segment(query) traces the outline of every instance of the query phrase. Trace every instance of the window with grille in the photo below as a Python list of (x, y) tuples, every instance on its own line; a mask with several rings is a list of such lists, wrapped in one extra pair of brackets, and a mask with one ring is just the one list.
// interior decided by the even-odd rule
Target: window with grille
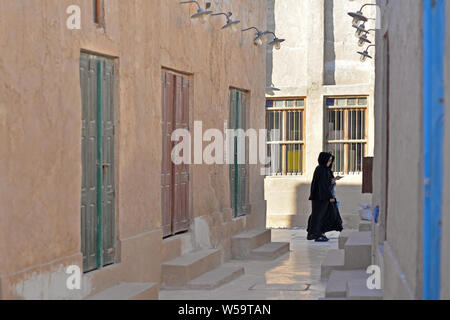
[(285, 99), (281, 100), (266, 100), (266, 126), (268, 133), (267, 142), (268, 140), (268, 154), (271, 159), (271, 173), (274, 175), (299, 175), (303, 174), (304, 164), (305, 142), (304, 144), (305, 99)]
[(327, 151), (332, 153), (336, 158), (334, 165), (334, 172), (342, 174), (359, 174), (362, 172), (363, 160), (366, 154), (367, 148), (367, 117), (368, 97), (340, 97), (338, 98), (326, 98), (326, 119), (325, 123)]

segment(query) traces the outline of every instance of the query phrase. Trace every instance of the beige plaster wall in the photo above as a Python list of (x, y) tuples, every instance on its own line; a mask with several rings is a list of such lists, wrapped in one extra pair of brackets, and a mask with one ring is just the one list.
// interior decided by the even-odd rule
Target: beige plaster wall
[[(0, 169), (2, 176), (0, 186), (0, 270), (2, 298), (21, 298), (48, 297), (54, 294), (58, 298), (75, 297), (61, 286), (61, 273), (68, 264), (81, 264), (80, 213), (81, 181), (81, 96), (79, 78), (79, 58), (81, 49), (115, 57), (117, 61), (116, 137), (117, 141), (116, 180), (118, 265), (86, 275), (83, 280), (85, 290), (76, 297), (92, 294), (118, 281), (159, 282), (162, 239), (161, 233), (160, 178), (161, 154), (161, 69), (165, 67), (189, 74), (193, 81), (191, 121), (202, 120), (204, 129), (213, 128), (222, 129), (228, 117), (230, 85), (248, 90), (249, 127), (263, 128), (265, 114), (258, 109), (264, 105), (265, 49), (253, 47), (251, 35), (219, 30), (225, 19), (217, 17), (204, 25), (189, 18), (195, 11), (195, 5), (181, 6), (178, 1), (136, 0), (108, 0), (105, 10), (105, 29), (97, 29), (93, 22), (92, 0), (17, 0), (0, 3)], [(191, 166), (191, 214), (193, 218), (206, 217), (217, 212), (231, 216), (229, 208), (228, 166)], [(217, 227), (221, 231), (224, 222), (209, 222), (211, 237), (227, 243), (231, 234), (245, 228), (264, 225), (265, 219), (263, 180), (256, 165), (250, 168), (249, 201), (252, 206), (252, 215), (232, 225), (243, 225), (217, 235)], [(264, 1), (216, 1), (212, 2), (214, 10), (231, 11), (246, 25), (266, 24)], [(82, 14), (82, 30), (66, 29), (66, 8), (71, 4), (80, 5)], [(198, 246), (194, 219), (191, 227), (194, 245)]]
[[(277, 51), (267, 46), (267, 88), (275, 87), (284, 93), (294, 96), (301, 96), (305, 94), (298, 91), (306, 90), (307, 84), (307, 48), (309, 37), (309, 24), (312, 20), (308, 17), (311, 16), (319, 22), (321, 16), (320, 11), (309, 11), (310, 1), (283, 0), (285, 1), (265, 0), (267, 4), (267, 29), (276, 33), (278, 37), (286, 39), (281, 50)], [(272, 95), (275, 93), (268, 89)], [(261, 24), (261, 28), (266, 27)]]
[[(375, 152), (375, 167), (374, 180), (375, 190), (373, 204), (381, 207), (380, 222), (374, 235), (374, 244), (381, 248), (376, 255), (375, 263), (383, 265), (384, 285), (384, 299), (421, 299), (423, 274), (422, 265), (423, 211), (422, 196), (423, 185), (421, 181), (422, 153), (421, 137), (422, 131), (422, 75), (421, 70), (422, 48), (422, 6), (418, 3), (411, 7), (411, 1), (390, 1), (380, 0), (384, 13), (383, 31), (378, 34), (377, 45), (378, 52), (386, 51), (387, 40), (384, 35), (389, 33), (391, 52), (391, 89), (390, 102), (394, 112), (391, 116), (391, 152), (390, 163), (389, 206), (387, 222), (384, 210), (385, 196), (385, 185), (384, 176), (386, 168), (386, 147), (384, 143), (386, 136), (386, 101), (387, 95), (385, 83), (387, 58), (385, 54), (377, 54), (377, 71), (376, 108), (382, 112), (376, 112), (376, 132), (377, 142)], [(448, 181), (448, 146), (449, 132), (448, 117), (446, 116), (445, 124), (443, 197), (441, 283), (441, 299), (450, 299), (449, 268), (450, 262), (448, 250), (450, 245), (448, 227), (450, 216), (449, 212)], [(450, 75), (448, 45), (450, 38), (447, 25), (446, 46), (445, 85), (445, 101), (449, 100), (448, 80)], [(399, 16), (405, 16), (405, 9), (411, 23), (399, 23)], [(400, 68), (400, 61), (411, 61), (408, 68)], [(401, 112), (401, 104), (408, 105), (408, 115)], [(406, 162), (400, 160), (406, 156), (410, 160)], [(387, 242), (384, 241), (387, 223)], [(447, 17), (449, 17), (450, 7), (447, 5)], [(410, 25), (406, 32), (406, 25)], [(401, 235), (408, 234), (406, 238)]]
[[(423, 165), (422, 154), (422, 63), (422, 3), (403, 0), (378, 2), (383, 8), (383, 29), (378, 32), (377, 45), (377, 83), (375, 107), (377, 111), (374, 184), (375, 188), (373, 205), (380, 205), (380, 220), (374, 235), (374, 247), (375, 263), (383, 265), (384, 299), (416, 299), (422, 297), (422, 236), (423, 188), (422, 169)], [(385, 201), (386, 165), (386, 128), (386, 103), (390, 106), (389, 180), (388, 184), (389, 192), (387, 220), (384, 208)], [(390, 62), (389, 83), (389, 96), (386, 90), (388, 56), (387, 51), (388, 40), (385, 35), (389, 37), (389, 58)]]
[[(421, 297), (422, 243), (423, 182), (422, 175), (423, 162), (422, 157), (422, 73), (421, 62), (422, 42), (422, 4), (418, 2), (413, 4), (409, 1), (402, 0), (391, 4), (391, 17), (389, 27), (389, 33), (393, 35), (390, 44), (391, 55), (390, 92), (390, 133), (391, 137), (389, 163), (389, 188), (390, 192), (387, 225), (387, 239), (409, 286), (414, 298)], [(401, 23), (399, 18), (405, 15), (405, 8), (409, 11), (408, 16), (415, 25)], [(405, 52), (412, 62), (409, 67), (405, 69)], [(391, 282), (385, 281), (386, 297), (390, 290), (389, 286)], [(388, 275), (391, 271), (387, 269), (384, 274)], [(403, 296), (394, 294), (399, 298)]]
[[(344, 1), (324, 0), (325, 17), (324, 38), (324, 84), (328, 85), (341, 84), (351, 85), (352, 84), (371, 84), (374, 71), (372, 63), (361, 63), (359, 59), (359, 55), (355, 54), (356, 51), (363, 51), (369, 44), (365, 44), (362, 48), (358, 46), (355, 34), (356, 29), (351, 27), (351, 19), (346, 13), (358, 11), (363, 4), (372, 3), (376, 1), (366, 1), (362, 0), (352, 1)], [(372, 6), (364, 7), (364, 12), (366, 16), (371, 18), (376, 16), (376, 7)], [(366, 29), (374, 29), (376, 26), (375, 21), (369, 20), (366, 24)], [(368, 37), (370, 41), (374, 42), (374, 33), (372, 32)], [(369, 53), (373, 56), (374, 48), (371, 48)]]
[(387, 126), (388, 72), (387, 68), (388, 58), (388, 43), (389, 9), (386, 4), (387, 0), (381, 0), (377, 2), (382, 10), (380, 21), (381, 29), (377, 30), (376, 39), (377, 50), (376, 61), (376, 69), (377, 73), (376, 78), (374, 99), (375, 104), (374, 108), (375, 136), (374, 157), (373, 172), (373, 187), (372, 208), (379, 207), (379, 219), (374, 229), (372, 250), (373, 262), (381, 267), (383, 264), (383, 247), (386, 237), (386, 182), (386, 174), (387, 166), (386, 162), (387, 146)]

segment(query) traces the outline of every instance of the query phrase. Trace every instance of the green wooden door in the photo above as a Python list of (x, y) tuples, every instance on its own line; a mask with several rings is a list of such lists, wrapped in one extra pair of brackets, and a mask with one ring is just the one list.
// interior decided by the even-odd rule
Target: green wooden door
[(115, 218), (114, 149), (114, 61), (109, 59), (87, 54), (81, 54), (80, 61), (80, 76), (82, 99), (82, 173), (81, 222), (83, 265), (84, 272), (91, 271), (113, 263), (115, 258)]
[[(238, 135), (234, 135), (234, 139), (232, 148), (233, 152), (233, 162), (230, 166), (230, 187), (231, 205), (234, 217), (238, 217), (248, 214), (247, 197), (247, 150), (245, 138), (240, 140)], [(236, 89), (230, 89), (230, 129), (239, 130), (240, 128), (242, 133), (247, 130), (246, 119), (246, 93)]]

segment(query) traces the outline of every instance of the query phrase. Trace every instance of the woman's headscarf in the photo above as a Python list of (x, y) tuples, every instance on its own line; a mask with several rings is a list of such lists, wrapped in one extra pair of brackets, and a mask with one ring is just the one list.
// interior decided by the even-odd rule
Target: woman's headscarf
[(331, 192), (331, 186), (332, 178), (330, 169), (326, 166), (331, 157), (332, 159), (332, 154), (325, 152), (320, 153), (318, 160), (319, 166), (315, 169), (313, 180), (311, 186), (311, 194), (309, 200), (313, 200), (325, 201), (331, 199), (333, 196)]
[(326, 152), (321, 152), (323, 153), (320, 153), (318, 160), (319, 165), (322, 166), (327, 167), (327, 164), (330, 158), (332, 157), (334, 158), (331, 154)]

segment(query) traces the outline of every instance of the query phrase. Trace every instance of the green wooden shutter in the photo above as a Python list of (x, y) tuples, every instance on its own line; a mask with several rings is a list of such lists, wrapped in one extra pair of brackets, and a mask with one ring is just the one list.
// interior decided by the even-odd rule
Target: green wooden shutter
[(103, 225), (103, 266), (114, 263), (115, 257), (115, 202), (114, 163), (114, 62), (111, 60), (105, 60), (104, 63), (102, 84), (103, 102), (103, 118), (102, 131), (103, 165), (102, 163), (103, 177), (102, 192), (103, 208), (102, 213), (103, 217), (102, 221)]
[[(233, 209), (233, 213), (234, 217), (237, 217), (237, 176), (236, 178), (237, 172), (236, 168), (237, 156), (237, 141), (235, 137), (231, 143), (232, 147), (233, 148), (229, 151), (232, 152), (231, 159), (233, 159), (233, 163), (230, 166), (230, 196), (231, 208)], [(230, 122), (229, 129), (236, 129), (236, 94), (235, 90), (231, 89), (230, 92)]]
[(115, 254), (114, 250), (115, 240), (115, 213), (114, 204), (115, 200), (114, 167), (114, 61), (96, 56), (81, 53), (80, 62), (80, 80), (82, 99), (82, 170), (81, 225), (81, 248), (83, 256), (83, 269), (85, 273), (114, 262)]
[(82, 100), (82, 165), (83, 169), (82, 178), (81, 220), (83, 264), (84, 271), (90, 271), (96, 269), (97, 265), (97, 186), (96, 172), (97, 150), (97, 71), (97, 64), (86, 55), (81, 55), (80, 69)]
[[(233, 164), (230, 165), (230, 188), (231, 206), (233, 210), (234, 217), (241, 216), (247, 214), (247, 198), (246, 194), (247, 190), (247, 164), (239, 164), (239, 148), (238, 137), (235, 135), (233, 143)], [(245, 93), (235, 89), (230, 89), (230, 129), (241, 129), (245, 131), (247, 130), (246, 119), (246, 95)], [(244, 155), (247, 163), (246, 150)], [(247, 149), (245, 145), (245, 150)]]
[[(247, 199), (246, 194), (247, 190), (247, 164), (239, 164), (238, 166), (239, 170), (238, 178), (239, 180), (238, 184), (239, 188), (238, 197), (238, 201), (237, 208), (238, 206), (239, 215), (243, 215), (247, 214)], [(239, 100), (239, 104), (237, 106), (238, 110), (239, 118), (238, 128), (243, 130), (244, 132), (247, 130), (246, 119), (246, 97), (245, 93), (238, 91)], [(246, 140), (245, 142), (245, 152), (244, 156), (246, 157), (246, 163), (247, 163), (246, 146)]]

